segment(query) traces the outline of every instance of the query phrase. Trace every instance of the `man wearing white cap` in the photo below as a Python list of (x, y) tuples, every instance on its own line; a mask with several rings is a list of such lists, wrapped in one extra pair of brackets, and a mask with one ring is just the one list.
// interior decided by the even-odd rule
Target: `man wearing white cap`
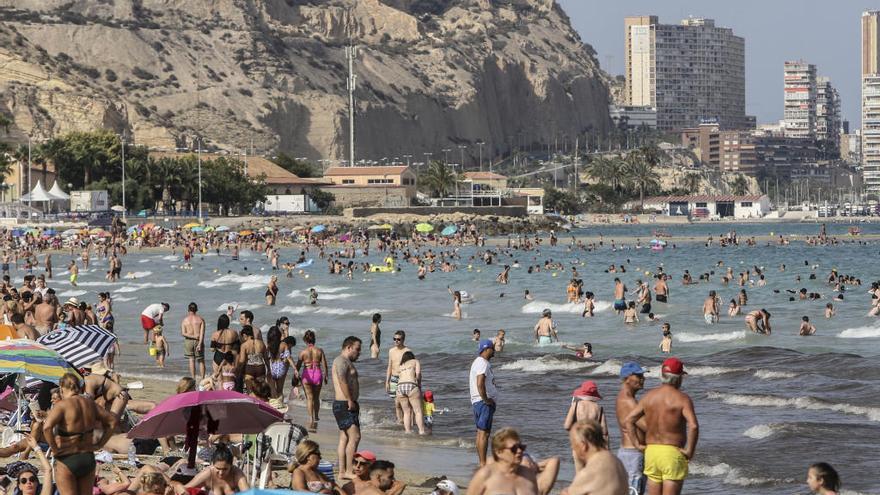
[[(638, 495), (642, 495), (645, 489), (644, 462), (644, 453), (636, 448), (636, 444), (632, 441), (625, 422), (628, 415), (637, 405), (636, 393), (644, 387), (644, 378), (645, 370), (636, 362), (627, 362), (621, 367), (620, 376), (622, 383), (616, 401), (616, 413), (618, 424), (621, 434), (620, 447), (616, 453), (628, 472), (629, 486)], [(635, 434), (643, 443), (644, 437), (645, 422), (643, 418), (637, 422)]]

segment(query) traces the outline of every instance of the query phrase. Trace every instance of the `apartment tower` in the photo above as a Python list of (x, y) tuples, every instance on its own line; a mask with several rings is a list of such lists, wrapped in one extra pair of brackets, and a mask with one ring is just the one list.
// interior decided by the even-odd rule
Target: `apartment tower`
[(730, 28), (716, 27), (714, 20), (701, 18), (687, 18), (677, 25), (660, 24), (657, 16), (625, 17), (625, 46), (626, 68), (625, 99), (628, 106), (653, 107), (657, 109), (657, 127), (663, 130), (677, 130), (694, 127), (707, 120), (715, 121), (724, 129), (741, 129), (749, 127), (752, 122), (745, 114), (745, 63), (744, 38), (734, 35)]
[(867, 11), (862, 14), (862, 97), (861, 156), (863, 171), (863, 181), (867, 192), (880, 193), (880, 11)]
[(840, 138), (842, 125), (841, 116), (841, 106), (839, 92), (832, 84), (830, 78), (819, 76), (817, 80), (816, 117), (816, 140), (829, 142), (834, 149), (840, 149)]
[(817, 82), (815, 65), (800, 61), (785, 61), (784, 66), (784, 129), (786, 137), (801, 138), (815, 138), (816, 126), (816, 116)]

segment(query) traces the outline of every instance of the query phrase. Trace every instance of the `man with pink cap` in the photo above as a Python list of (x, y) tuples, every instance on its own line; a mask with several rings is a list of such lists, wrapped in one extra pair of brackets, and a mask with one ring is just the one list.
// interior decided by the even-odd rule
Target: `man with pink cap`
[[(607, 445), (609, 439), (608, 430), (603, 407), (598, 404), (598, 400), (602, 399), (595, 382), (591, 381), (584, 381), (578, 388), (573, 391), (571, 404), (564, 423), (564, 429), (569, 432), (573, 425), (579, 421), (588, 420), (593, 420), (600, 424)], [(576, 471), (582, 469), (577, 456), (573, 456), (575, 463)]]
[[(678, 358), (672, 357), (664, 361), (661, 368), (661, 385), (645, 394), (642, 399), (626, 418), (627, 433), (635, 447), (645, 452), (644, 473), (648, 478), (648, 494), (653, 495), (679, 495), (688, 472), (688, 463), (695, 453), (699, 432), (699, 427), (692, 401), (688, 395), (680, 391), (683, 378), (686, 373), (682, 363)], [(643, 416), (645, 420), (645, 441), (643, 442), (636, 433), (637, 423)]]

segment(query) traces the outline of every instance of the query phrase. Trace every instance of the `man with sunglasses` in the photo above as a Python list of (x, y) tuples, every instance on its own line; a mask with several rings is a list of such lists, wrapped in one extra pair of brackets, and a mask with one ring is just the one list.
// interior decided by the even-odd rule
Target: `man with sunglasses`
[[(629, 414), (638, 404), (636, 397), (637, 392), (643, 389), (645, 381), (644, 375), (646, 371), (637, 362), (627, 362), (621, 367), (620, 376), (622, 382), (620, 390), (616, 399), (616, 417), (621, 434), (620, 447), (617, 452), (617, 456), (623, 463), (628, 473), (630, 487), (637, 495), (641, 495), (645, 492), (646, 480), (644, 473), (644, 454), (637, 447), (627, 429), (626, 419)], [(644, 419), (640, 419), (636, 424), (637, 429), (633, 434), (644, 443), (646, 424)]]
[(489, 361), (495, 355), (495, 346), (491, 340), (486, 339), (479, 342), (478, 355), (474, 360), (470, 369), (469, 382), (469, 389), (476, 427), (476, 445), (480, 466), (484, 466), (486, 462), (486, 452), (496, 406), (495, 401), (497, 394), (494, 377)]
[(492, 438), (492, 454), (494, 462), (480, 468), (475, 474), (468, 487), (467, 495), (499, 495), (506, 494), (529, 495), (547, 495), (554, 485), (559, 468), (559, 459), (555, 457), (538, 463), (525, 453), (526, 448), (515, 429), (505, 428), (496, 433)]
[(632, 493), (629, 484), (627, 471), (622, 462), (607, 449), (605, 432), (601, 425), (595, 420), (581, 420), (573, 425), (569, 432), (572, 453), (583, 467), (577, 471), (571, 485), (567, 490), (567, 495), (625, 495)]
[(395, 410), (398, 423), (403, 423), (403, 413), (401, 408), (396, 401), (397, 386), (399, 378), (401, 359), (404, 353), (411, 350), (404, 344), (406, 336), (404, 330), (399, 330), (394, 333), (393, 338), (394, 345), (388, 350), (388, 363), (386, 371), (385, 390), (395, 403)]

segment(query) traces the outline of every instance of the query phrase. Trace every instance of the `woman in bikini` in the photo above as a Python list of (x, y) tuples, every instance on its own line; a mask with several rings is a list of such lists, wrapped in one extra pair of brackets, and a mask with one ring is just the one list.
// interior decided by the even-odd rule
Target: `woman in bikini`
[(265, 381), (268, 358), (267, 360), (266, 344), (262, 341), (254, 338), (254, 329), (249, 325), (244, 325), (240, 333), (242, 341), (241, 349), (238, 360), (239, 365), (244, 367), (245, 384), (261, 381)]
[(290, 488), (295, 491), (304, 492), (318, 493), (330, 495), (336, 493), (341, 493), (338, 487), (321, 472), (318, 470), (318, 466), (321, 461), (321, 455), (319, 447), (317, 443), (307, 439), (302, 441), (297, 445), (295, 453), (295, 467), (291, 472), (291, 481)]
[(295, 367), (288, 344), (282, 340), (282, 333), (278, 326), (271, 326), (268, 331), (266, 338), (270, 373), (267, 378), (267, 382), (270, 387), (270, 404), (277, 408), (281, 408), (284, 387), (286, 376), (290, 368), (294, 366), (294, 375), (293, 382), (296, 383), (297, 379)]
[(265, 293), (266, 300), (266, 304), (274, 307), (279, 289), (277, 283), (277, 276), (272, 275), (269, 282), (268, 287)]
[[(114, 327), (115, 319), (112, 313), (112, 301), (109, 292), (99, 293), (99, 301), (95, 308), (99, 326), (114, 334)], [(119, 339), (117, 339), (108, 351), (104, 358), (105, 367), (114, 369), (115, 359), (120, 350)]]
[(233, 464), (233, 454), (226, 445), (221, 443), (217, 445), (211, 459), (211, 465), (208, 469), (204, 469), (185, 485), (185, 488), (202, 488), (210, 495), (232, 495), (239, 492), (247, 491), (250, 487), (246, 477), (242, 471)]
[(315, 334), (313, 330), (307, 330), (302, 338), (307, 346), (299, 355), (296, 367), (306, 394), (311, 421), (309, 428), (312, 432), (316, 431), (319, 418), (320, 394), (322, 386), (328, 382), (329, 373), (326, 357), (322, 349), (315, 346)]
[(411, 351), (407, 351), (402, 354), (399, 370), (399, 380), (397, 385), (396, 398), (397, 403), (403, 412), (403, 422), (406, 433), (410, 433), (414, 417), (420, 435), (425, 435), (425, 430), (422, 410), (421, 379), (421, 366), (419, 362)]
[(462, 319), (461, 305), (462, 301), (461, 291), (454, 291), (447, 285), (448, 292), (453, 296), (453, 308), (452, 317), (458, 320)]
[(240, 346), (240, 340), (236, 331), (229, 328), (230, 318), (225, 314), (218, 317), (217, 330), (212, 334), (210, 346), (214, 351), (212, 368), (213, 374), (216, 374), (221, 364), (226, 353), (230, 352), (237, 356)]
[(380, 344), (381, 334), (380, 325), (382, 317), (380, 313), (374, 313), (372, 317), (372, 322), (370, 330), (370, 339), (371, 359), (378, 359), (380, 352)]
[[(60, 494), (92, 495), (96, 467), (94, 452), (101, 449), (111, 437), (117, 425), (117, 418), (107, 410), (97, 406), (93, 399), (82, 396), (79, 377), (71, 373), (66, 373), (59, 382), (62, 399), (51, 408), (43, 425), (43, 436), (55, 456), (55, 477)], [(99, 430), (103, 433), (96, 442), (95, 430)]]

